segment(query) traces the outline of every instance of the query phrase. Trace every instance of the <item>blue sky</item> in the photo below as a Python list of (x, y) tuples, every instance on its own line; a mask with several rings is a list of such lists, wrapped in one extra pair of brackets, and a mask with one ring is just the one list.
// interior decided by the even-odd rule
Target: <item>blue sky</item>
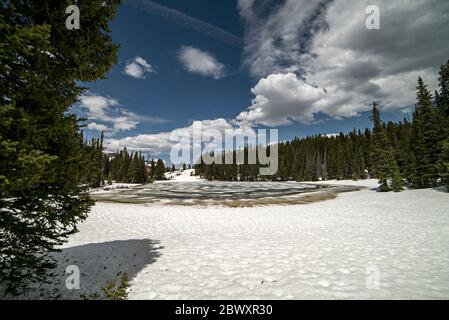
[[(154, 122), (148, 121), (139, 125), (133, 130), (118, 133), (117, 138), (142, 133), (155, 133), (171, 130), (185, 126), (194, 120), (225, 118), (233, 118), (251, 102), (251, 85), (255, 82), (241, 66), (242, 48), (238, 48), (208, 37), (203, 34), (175, 24), (170, 21), (137, 9), (130, 5), (122, 5), (111, 27), (114, 41), (121, 45), (119, 62), (108, 76), (108, 80), (102, 80), (90, 85), (90, 92), (117, 99), (123, 107), (139, 115), (163, 119), (164, 121)], [(240, 23), (235, 1), (198, 1), (163, 1), (164, 5), (181, 11), (196, 18), (209, 22), (234, 34), (239, 37), (243, 37), (243, 31)], [(192, 46), (211, 53), (225, 66), (225, 76), (218, 80), (185, 71), (178, 57), (181, 46)], [(123, 74), (126, 63), (138, 56), (144, 58), (156, 71), (146, 75), (146, 79), (136, 79)]]
[[(399, 2), (373, 1), (381, 10), (381, 30), (367, 30), (363, 24), (366, 17), (365, 9), (368, 1), (317, 1), (287, 0), (281, 1), (235, 0), (218, 1), (134, 0), (121, 6), (111, 25), (113, 40), (120, 45), (119, 62), (105, 79), (88, 85), (89, 91), (74, 109), (89, 118), (86, 136), (98, 136), (101, 130), (105, 131), (108, 148), (112, 150), (124, 147), (142, 150), (152, 156), (166, 158), (170, 145), (167, 136), (170, 131), (189, 128), (193, 121), (207, 121), (213, 127), (279, 128), (279, 140), (320, 133), (347, 132), (354, 127), (361, 128), (369, 127), (369, 104), (374, 100), (379, 100), (384, 110), (384, 119), (398, 121), (409, 114), (414, 102), (416, 77), (421, 74), (431, 87), (435, 86), (437, 66), (446, 60), (447, 34), (439, 32), (432, 41), (425, 34), (435, 29), (448, 28), (441, 14), (448, 5), (443, 1), (417, 2), (412, 9)], [(416, 12), (426, 9), (428, 13), (427, 20), (421, 20), (420, 29), (415, 31)]]

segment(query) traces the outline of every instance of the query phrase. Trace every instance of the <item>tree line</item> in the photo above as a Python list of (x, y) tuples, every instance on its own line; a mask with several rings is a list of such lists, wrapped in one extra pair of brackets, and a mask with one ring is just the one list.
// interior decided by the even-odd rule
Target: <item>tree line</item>
[[(432, 95), (423, 80), (419, 77), (417, 88), (417, 102), (411, 120), (405, 118), (399, 122), (386, 122), (382, 121), (378, 103), (373, 103), (371, 119), (373, 124), (372, 128), (363, 130), (355, 129), (349, 133), (330, 136), (317, 135), (285, 142), (278, 143), (278, 172), (271, 176), (259, 176), (259, 164), (247, 164), (249, 148), (258, 149), (252, 145), (244, 148), (245, 161), (240, 164), (235, 163), (237, 150), (231, 152), (235, 164), (205, 164), (203, 160), (195, 166), (196, 174), (209, 180), (250, 181), (283, 181), (287, 180), (308, 181), (335, 179), (364, 179), (369, 177), (379, 179), (380, 191), (401, 191), (404, 185), (420, 188), (436, 186), (441, 183), (449, 186), (449, 62), (440, 67), (438, 83), (440, 88)], [(213, 156), (222, 158), (223, 163), (226, 155), (222, 153)]]
[(162, 159), (155, 160), (153, 159), (147, 164), (144, 156), (141, 151), (137, 152), (133, 151), (129, 152), (126, 147), (122, 150), (111, 153), (104, 152), (103, 141), (103, 132), (99, 138), (93, 138), (85, 143), (85, 156), (88, 167), (85, 176), (81, 178), (81, 181), (90, 187), (95, 188), (114, 183), (150, 183), (156, 180), (165, 180), (165, 172), (173, 170), (166, 167)]

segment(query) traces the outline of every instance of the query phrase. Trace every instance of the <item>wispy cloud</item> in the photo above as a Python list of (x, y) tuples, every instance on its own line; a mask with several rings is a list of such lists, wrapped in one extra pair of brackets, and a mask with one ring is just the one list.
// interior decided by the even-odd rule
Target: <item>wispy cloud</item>
[(132, 112), (122, 107), (116, 99), (93, 94), (88, 94), (80, 97), (80, 102), (79, 107), (84, 116), (90, 121), (95, 121), (88, 124), (88, 130), (104, 131), (107, 136), (112, 136), (118, 132), (132, 130), (139, 124), (139, 117)]
[(208, 37), (236, 47), (242, 47), (243, 44), (242, 39), (226, 31), (211, 24), (192, 17), (179, 11), (148, 0), (130, 0), (126, 2), (132, 6), (167, 20), (173, 23), (190, 29), (201, 33)]
[(137, 79), (144, 79), (146, 78), (146, 74), (155, 72), (153, 68), (144, 58), (140, 57), (137, 57), (132, 60), (128, 61), (124, 70), (124, 73), (127, 75)]
[(217, 60), (212, 54), (190, 46), (182, 46), (179, 52), (179, 56), (178, 57), (184, 68), (186, 70), (189, 72), (211, 77), (215, 79), (221, 79), (224, 75), (224, 65)]

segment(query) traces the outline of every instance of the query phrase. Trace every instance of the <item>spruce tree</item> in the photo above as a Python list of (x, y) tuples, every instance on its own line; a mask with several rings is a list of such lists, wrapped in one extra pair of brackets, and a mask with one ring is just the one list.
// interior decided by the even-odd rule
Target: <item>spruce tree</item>
[(441, 147), (437, 165), (439, 174), (443, 182), (449, 191), (449, 61), (440, 67), (439, 78), (439, 86), (440, 90), (438, 94), (438, 105), (440, 125)]
[(155, 174), (154, 178), (157, 180), (164, 180), (165, 178), (165, 174), (164, 176), (165, 171), (165, 167), (164, 163), (162, 159), (158, 159), (155, 166)]
[(152, 159), (150, 163), (150, 176), (151, 180), (155, 180), (156, 179), (155, 177), (156, 165), (154, 159)]
[(25, 1), (11, 0), (3, 1), (0, 10), (0, 201), (0, 281), (7, 293), (18, 294), (31, 282), (45, 281), (49, 269), (56, 265), (48, 254), (56, 251), (55, 247), (64, 243), (69, 236), (77, 231), (76, 225), (86, 218), (92, 203), (81, 181), (89, 164), (87, 160), (78, 118), (67, 111), (86, 89), (79, 86), (79, 82), (90, 82), (103, 77), (117, 61), (118, 48), (112, 41), (108, 24), (114, 15), (119, 1), (89, 0), (78, 0), (77, 4), (80, 9), (82, 29), (69, 31), (65, 26), (65, 9), (72, 1)]
[(400, 173), (399, 167), (397, 167), (394, 171), (394, 173), (392, 183), (392, 190), (395, 192), (399, 192), (403, 190), (404, 184), (403, 180)]
[(448, 139), (446, 140), (445, 140), (442, 146), (442, 150), (439, 161), (438, 162), (438, 168), (442, 181), (446, 187), (449, 192), (449, 139)]
[(394, 151), (385, 127), (382, 122), (380, 116), (380, 112), (376, 103), (373, 103), (372, 114), (371, 119), (373, 123), (373, 129), (372, 142), (370, 152), (370, 164), (371, 162), (370, 172), (373, 177), (379, 178), (379, 190), (383, 192), (392, 190), (389, 183), (393, 178), (397, 165), (394, 155)]
[(438, 106), (439, 108), (445, 116), (449, 118), (449, 59), (447, 63), (440, 66), (439, 76), (438, 81), (439, 79), (439, 85), (440, 91), (437, 96)]
[(411, 177), (414, 185), (418, 187), (424, 187), (435, 186), (438, 178), (438, 173), (436, 165), (440, 153), (439, 130), (437, 114), (432, 102), (432, 97), (421, 77), (418, 77), (417, 98), (418, 102), (413, 116), (412, 133), (412, 139), (411, 143), (415, 161), (414, 165), (415, 167)]
[(108, 174), (107, 178), (108, 184), (108, 185), (112, 185), (113, 184), (112, 179), (112, 172), (111, 170)]

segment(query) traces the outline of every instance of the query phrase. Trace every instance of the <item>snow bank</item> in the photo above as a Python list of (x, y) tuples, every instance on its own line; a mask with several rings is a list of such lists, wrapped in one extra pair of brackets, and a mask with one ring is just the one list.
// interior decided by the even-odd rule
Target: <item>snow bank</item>
[(97, 188), (90, 191), (91, 194), (106, 193), (112, 191), (119, 190), (123, 190), (130, 189), (141, 186), (143, 184), (127, 183), (114, 183), (112, 184)]
[(363, 187), (372, 189), (376, 189), (379, 187), (378, 180), (379, 179), (365, 179), (363, 180), (330, 180), (314, 182), (305, 182), (303, 183), (314, 184), (329, 185), (348, 186), (352, 186)]

